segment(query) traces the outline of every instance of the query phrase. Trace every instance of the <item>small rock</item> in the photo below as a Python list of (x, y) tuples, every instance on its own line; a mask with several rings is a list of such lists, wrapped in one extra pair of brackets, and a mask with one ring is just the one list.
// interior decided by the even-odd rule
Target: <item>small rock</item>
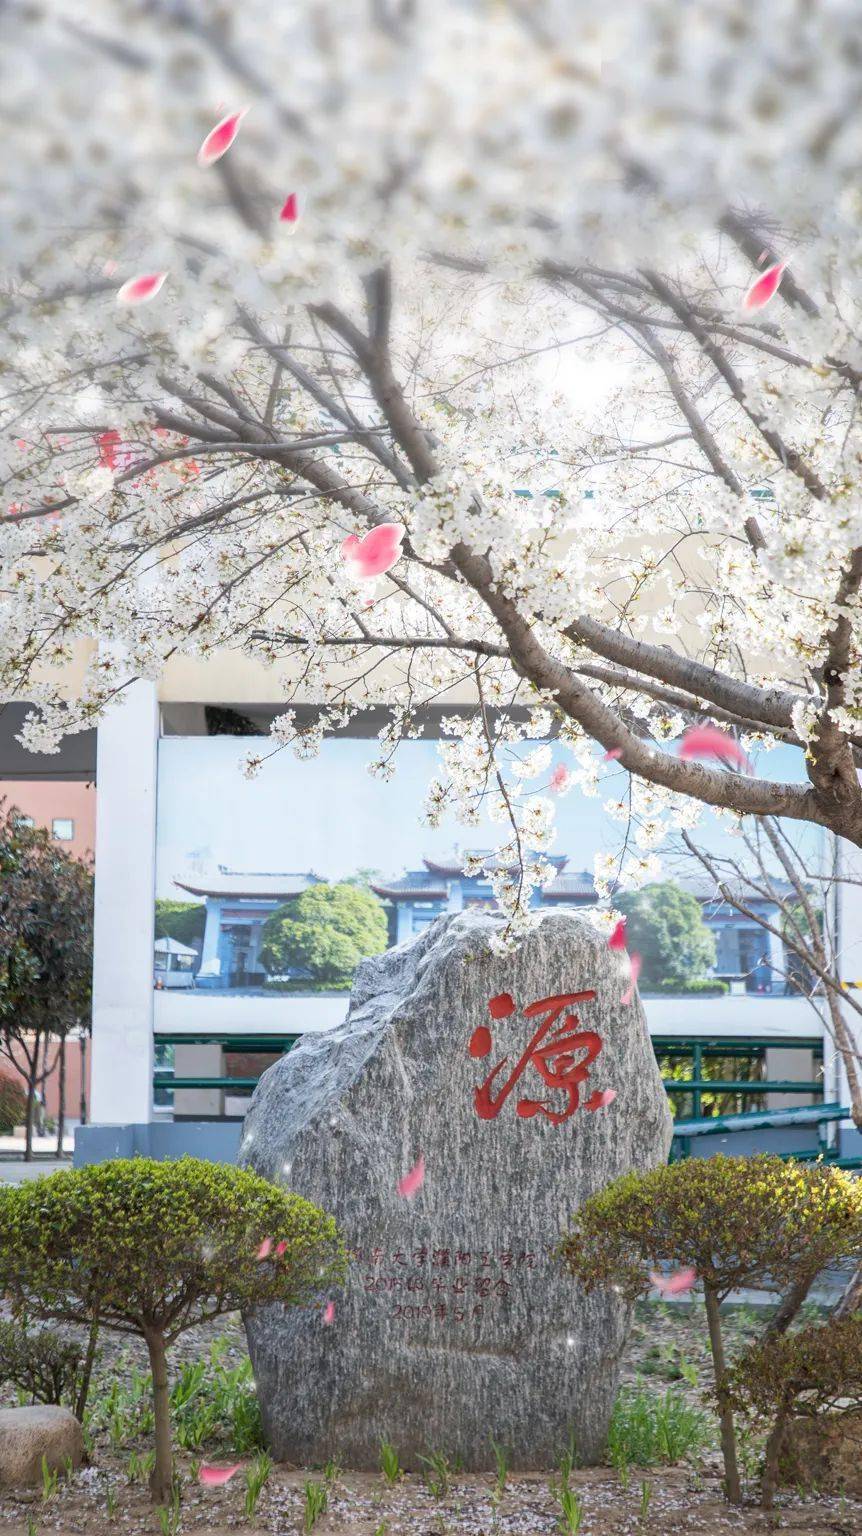
[(36, 1484), (41, 1481), (43, 1455), (50, 1470), (62, 1470), (70, 1457), (73, 1468), (79, 1467), (83, 1454), (82, 1426), (70, 1409), (58, 1406), (39, 1405), (0, 1410), (0, 1486), (17, 1487)]

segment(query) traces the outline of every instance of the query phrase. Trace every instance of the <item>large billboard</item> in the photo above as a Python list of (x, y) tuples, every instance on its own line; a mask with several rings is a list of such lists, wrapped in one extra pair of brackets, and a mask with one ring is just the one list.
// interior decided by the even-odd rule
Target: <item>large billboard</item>
[[(424, 789), (440, 767), (434, 739), (403, 744), (394, 777), (385, 781), (368, 773), (378, 743), (366, 738), (336, 736), (326, 739), (317, 758), (301, 761), (285, 750), (273, 756), (271, 738), (196, 735), (163, 737), (159, 750), (156, 912), (153, 981), (159, 991), (187, 994), (190, 1000), (331, 996), (348, 993), (358, 960), (413, 937), (438, 915), (471, 906), (494, 906), (488, 878), (463, 874), (464, 853), (493, 847), (500, 830), (489, 822), (466, 830), (452, 818), (431, 829), (420, 820)], [(782, 945), (780, 903), (767, 900), (777, 935), (720, 899), (714, 878), (678, 848), (665, 850), (660, 873), (638, 900), (637, 922), (644, 937), (641, 991), (700, 997), (734, 992), (766, 998), (798, 990), (800, 982)], [(596, 905), (593, 872), (596, 855), (617, 855), (626, 829), (602, 810), (602, 797), (589, 799), (576, 790), (557, 799), (553, 878), (536, 899), (543, 905), (588, 908)], [(746, 859), (745, 849), (722, 822), (706, 812), (695, 837), (715, 855)], [(789, 749), (771, 754), (770, 769), (775, 776), (800, 777), (800, 756)], [(257, 778), (243, 776), (242, 762), (257, 751), (270, 756)], [(607, 795), (620, 794), (628, 776), (609, 765)], [(816, 829), (807, 831), (806, 862), (823, 859)]]

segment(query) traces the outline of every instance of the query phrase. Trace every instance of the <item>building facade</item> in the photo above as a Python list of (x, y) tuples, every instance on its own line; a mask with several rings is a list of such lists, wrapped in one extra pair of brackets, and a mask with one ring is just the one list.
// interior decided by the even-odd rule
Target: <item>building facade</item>
[(195, 974), (195, 985), (218, 990), (256, 988), (264, 984), (266, 975), (260, 956), (265, 924), (273, 913), (307, 889), (322, 882), (313, 872), (298, 873), (240, 872), (219, 866), (217, 874), (210, 877), (175, 879), (174, 884), (181, 891), (205, 903), (205, 924), (200, 961)]
[[(778, 937), (715, 896), (714, 887), (695, 878), (677, 881), (699, 901), (704, 922), (716, 943), (716, 964), (710, 974), (727, 984), (732, 991), (784, 996), (792, 990), (783, 945)], [(425, 858), (422, 869), (408, 871), (402, 876), (372, 885), (374, 892), (394, 909), (392, 940), (400, 944), (416, 935), (438, 916), (472, 907), (494, 907), (492, 887), (485, 876), (468, 877), (463, 872), (464, 857), (457, 854), (445, 862)], [(548, 859), (557, 873), (547, 885), (533, 894), (533, 905), (542, 908), (562, 907), (579, 909), (595, 905), (597, 899), (592, 876), (588, 871), (570, 871), (568, 856), (558, 854)], [(745, 891), (746, 904), (780, 929), (781, 913), (778, 903)], [(783, 897), (791, 888), (774, 880), (777, 898)]]

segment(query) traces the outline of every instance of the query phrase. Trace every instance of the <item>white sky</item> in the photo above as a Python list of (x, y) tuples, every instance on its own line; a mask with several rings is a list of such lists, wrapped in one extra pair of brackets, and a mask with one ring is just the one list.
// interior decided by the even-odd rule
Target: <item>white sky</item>
[[(249, 751), (269, 750), (270, 739), (218, 737), (164, 737), (159, 746), (157, 866), (156, 896), (182, 899), (172, 879), (196, 866), (200, 872), (221, 864), (244, 871), (275, 872), (314, 870), (327, 879), (338, 879), (370, 866), (388, 877), (422, 866), (422, 855), (448, 855), (456, 842), (467, 848), (490, 847), (499, 836), (499, 827), (463, 828), (450, 817), (436, 832), (418, 823), (425, 787), (439, 767), (435, 742), (407, 742), (397, 753), (397, 772), (387, 784), (365, 771), (378, 745), (373, 739), (335, 738), (326, 741), (318, 758), (299, 762), (286, 750), (267, 763), (256, 780), (243, 778), (240, 765)], [(602, 798), (590, 800), (575, 791), (557, 801), (557, 839), (551, 852), (569, 855), (569, 870), (592, 869), (594, 853), (619, 847), (622, 827), (601, 813)], [(800, 753), (781, 747), (770, 754), (760, 770), (771, 778), (802, 778)], [(703, 821), (704, 841), (717, 850), (739, 851), (708, 812)], [(620, 794), (627, 779), (623, 771), (611, 764), (604, 775), (608, 795)], [(554, 761), (566, 761), (567, 753), (561, 748)]]

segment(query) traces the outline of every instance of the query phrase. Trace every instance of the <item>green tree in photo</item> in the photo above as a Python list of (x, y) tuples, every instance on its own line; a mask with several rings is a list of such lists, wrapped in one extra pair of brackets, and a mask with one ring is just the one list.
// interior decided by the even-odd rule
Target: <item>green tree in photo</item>
[[(25, 1125), (25, 1159), (31, 1160), (36, 1100), (56, 1064), (60, 1066), (60, 1104), (65, 1097), (64, 1046), (69, 1035), (88, 1021), (90, 1012), (92, 951), (93, 876), (90, 867), (65, 852), (47, 830), (26, 824), (15, 809), (0, 801), (0, 1054), (22, 1073), (26, 1086)], [(63, 1112), (58, 1116), (58, 1144), (62, 1150)]]
[(291, 969), (307, 970), (315, 982), (336, 987), (348, 987), (359, 960), (382, 952), (387, 947), (387, 923), (382, 903), (365, 887), (346, 883), (320, 884), (303, 891), (297, 898), (274, 913), (264, 926), (261, 962), (270, 974), (279, 975)]
[(165, 899), (157, 899), (155, 903), (155, 938), (172, 938), (192, 948), (203, 939), (206, 916), (205, 903)]
[(630, 952), (638, 952), (642, 958), (641, 986), (674, 984), (681, 986), (701, 979), (716, 960), (715, 941), (703, 920), (700, 905), (695, 897), (672, 881), (648, 885), (636, 893), (621, 894), (616, 900), (627, 921), (627, 944)]

